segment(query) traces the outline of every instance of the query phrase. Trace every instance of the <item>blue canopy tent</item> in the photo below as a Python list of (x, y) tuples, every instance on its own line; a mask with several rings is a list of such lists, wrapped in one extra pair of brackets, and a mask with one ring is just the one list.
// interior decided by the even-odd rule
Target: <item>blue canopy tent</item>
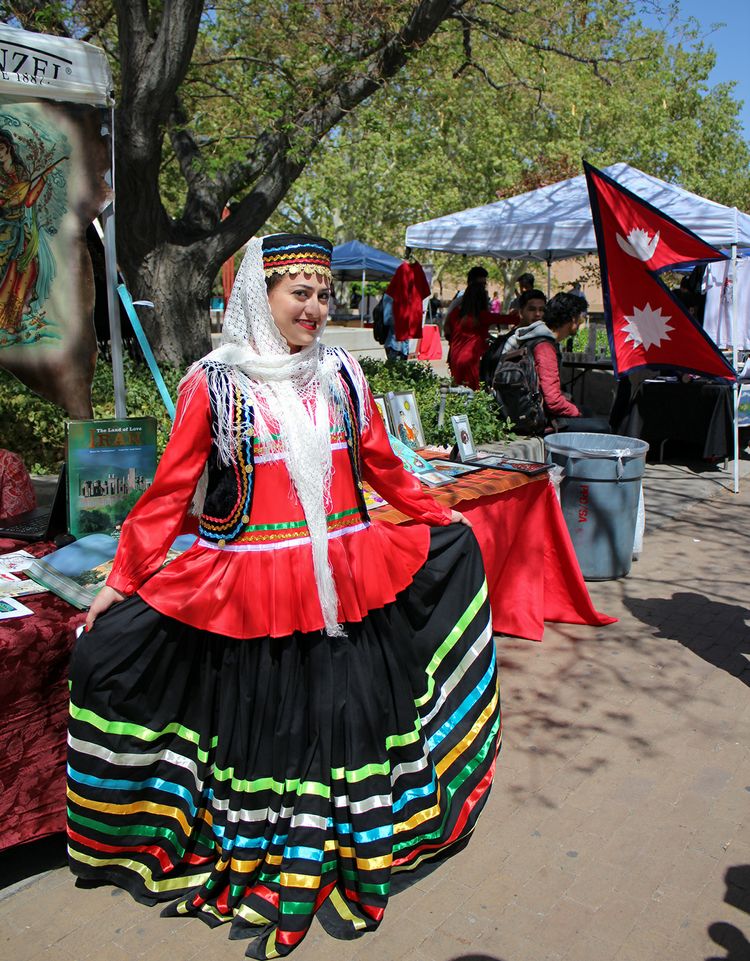
[(398, 258), (356, 240), (353, 240), (333, 247), (331, 269), (334, 279), (347, 280), (362, 279), (362, 296), (360, 300), (360, 321), (364, 326), (364, 287), (368, 276), (375, 280), (385, 280), (391, 278), (402, 262)]

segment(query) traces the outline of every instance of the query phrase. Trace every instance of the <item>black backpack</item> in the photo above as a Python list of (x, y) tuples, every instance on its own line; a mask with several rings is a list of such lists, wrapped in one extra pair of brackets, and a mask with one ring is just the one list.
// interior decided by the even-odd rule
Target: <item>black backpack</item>
[(373, 335), (376, 341), (380, 344), (385, 344), (388, 334), (388, 329), (385, 324), (384, 317), (384, 309), (382, 299), (375, 305), (372, 312), (373, 328)]
[(522, 434), (531, 436), (543, 434), (546, 424), (546, 420), (543, 407), (543, 399), (539, 384), (533, 353), (534, 346), (545, 338), (534, 338), (517, 348), (500, 356), (492, 378), (491, 389), (504, 416), (510, 419), (515, 430)]
[(492, 334), (489, 336), (487, 349), (480, 359), (479, 376), (480, 382), (491, 390), (495, 371), (506, 342), (511, 333), (496, 335)]

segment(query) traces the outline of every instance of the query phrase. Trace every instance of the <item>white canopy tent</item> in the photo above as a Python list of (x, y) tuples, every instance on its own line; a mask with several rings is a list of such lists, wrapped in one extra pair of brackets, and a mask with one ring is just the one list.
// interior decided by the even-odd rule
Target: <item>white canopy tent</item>
[[(552, 261), (597, 252), (597, 246), (585, 176), (579, 176), (510, 198), (416, 224), (406, 228), (406, 246), (475, 256), (486, 255), (501, 259), (543, 260), (548, 266), (548, 294)], [(738, 249), (750, 249), (750, 217), (736, 208), (724, 206), (654, 177), (624, 163), (617, 163), (604, 169), (604, 173), (714, 246), (731, 248), (730, 277), (735, 278)], [(738, 410), (739, 392), (735, 389), (734, 488), (738, 491)], [(735, 370), (737, 365), (737, 337), (736, 310), (731, 306)]]
[[(406, 246), (469, 255), (488, 255), (500, 259), (522, 259), (548, 262), (596, 252), (597, 248), (585, 177), (581, 175), (515, 197), (416, 224), (406, 228)], [(750, 247), (750, 216), (699, 196), (623, 163), (618, 163), (604, 169), (605, 173), (638, 196), (700, 236), (705, 242), (718, 246)]]

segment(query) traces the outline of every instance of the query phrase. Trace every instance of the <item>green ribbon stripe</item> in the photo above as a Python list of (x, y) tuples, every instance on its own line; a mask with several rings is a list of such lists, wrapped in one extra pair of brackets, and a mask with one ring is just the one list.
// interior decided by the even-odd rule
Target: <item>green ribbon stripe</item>
[(441, 662), (463, 634), (480, 609), (487, 597), (487, 584), (484, 580), (479, 590), (467, 609), (452, 629), (446, 639), (437, 650), (431, 660), (426, 672), (429, 678), (427, 692), (415, 701), (416, 707), (421, 707), (431, 699), (435, 686), (434, 674)]
[[(198, 746), (201, 738), (198, 733), (176, 722), (170, 723), (160, 730), (156, 730), (127, 722), (111, 721), (104, 718), (90, 710), (77, 707), (71, 700), (70, 705), (70, 716), (103, 732), (109, 734), (131, 736), (148, 742), (157, 740), (167, 735), (174, 734), (189, 742)], [(209, 753), (199, 747), (196, 753), (198, 760), (204, 763), (208, 761)], [(214, 736), (210, 743), (210, 750), (214, 749), (218, 743), (218, 736)]]
[[(100, 821), (96, 819), (83, 816), (67, 808), (69, 819), (81, 825), (111, 836), (119, 836), (127, 834), (140, 834), (151, 837), (165, 837), (172, 843), (181, 857), (184, 855), (186, 848), (180, 841), (176, 832), (170, 829), (143, 824), (125, 824), (115, 825)], [(214, 837), (201, 833), (197, 839), (210, 849), (214, 847)]]
[[(306, 520), (297, 521), (273, 523), (253, 525), (246, 525), (244, 530), (249, 532), (258, 531), (297, 529), (306, 528), (307, 524)], [(347, 510), (327, 515), (327, 521), (330, 522), (338, 520), (351, 515), (359, 513), (359, 508), (346, 509)]]
[(439, 826), (432, 832), (409, 839), (393, 846), (393, 854), (430, 840), (437, 840), (443, 832), (448, 813), (448, 809), (451, 801), (457, 790), (485, 758), (495, 739), (501, 721), (498, 717), (490, 732), (490, 734), (478, 753), (468, 762), (462, 770), (446, 788), (446, 793), (448, 801), (443, 818)]

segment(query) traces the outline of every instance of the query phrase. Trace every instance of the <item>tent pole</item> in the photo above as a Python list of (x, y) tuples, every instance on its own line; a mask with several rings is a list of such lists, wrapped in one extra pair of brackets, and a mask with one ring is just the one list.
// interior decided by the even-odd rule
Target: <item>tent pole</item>
[(103, 242), (105, 257), (105, 267), (106, 289), (110, 334), (110, 344), (113, 378), (115, 417), (119, 419), (127, 417), (126, 400), (126, 391), (124, 377), (122, 338), (120, 322), (119, 303), (116, 296), (117, 280), (117, 270), (115, 240), (114, 201), (103, 212), (101, 216), (103, 223)]
[[(732, 362), (734, 370), (738, 373), (738, 336), (736, 310), (736, 300), (735, 293), (737, 270), (737, 244), (733, 242), (731, 246), (730, 287), (730, 298), (732, 345)], [(733, 485), (735, 494), (739, 493), (739, 415), (740, 381), (736, 379), (733, 386), (733, 442), (734, 454)]]
[(366, 269), (367, 268), (363, 267), (362, 272), (362, 287), (360, 301), (360, 326), (364, 328), (364, 316), (365, 294), (366, 273)]
[(114, 107), (111, 107), (109, 117), (111, 138), (110, 155), (110, 172), (113, 195), (110, 203), (101, 214), (105, 263), (105, 280), (110, 333), (110, 346), (113, 374), (115, 417), (119, 419), (127, 417), (126, 394), (124, 375), (122, 338), (120, 322), (120, 306), (116, 291), (118, 286), (115, 229), (115, 198)]
[(546, 264), (547, 262), (547, 298), (550, 299), (551, 295), (551, 276), (552, 254), (549, 250)]

